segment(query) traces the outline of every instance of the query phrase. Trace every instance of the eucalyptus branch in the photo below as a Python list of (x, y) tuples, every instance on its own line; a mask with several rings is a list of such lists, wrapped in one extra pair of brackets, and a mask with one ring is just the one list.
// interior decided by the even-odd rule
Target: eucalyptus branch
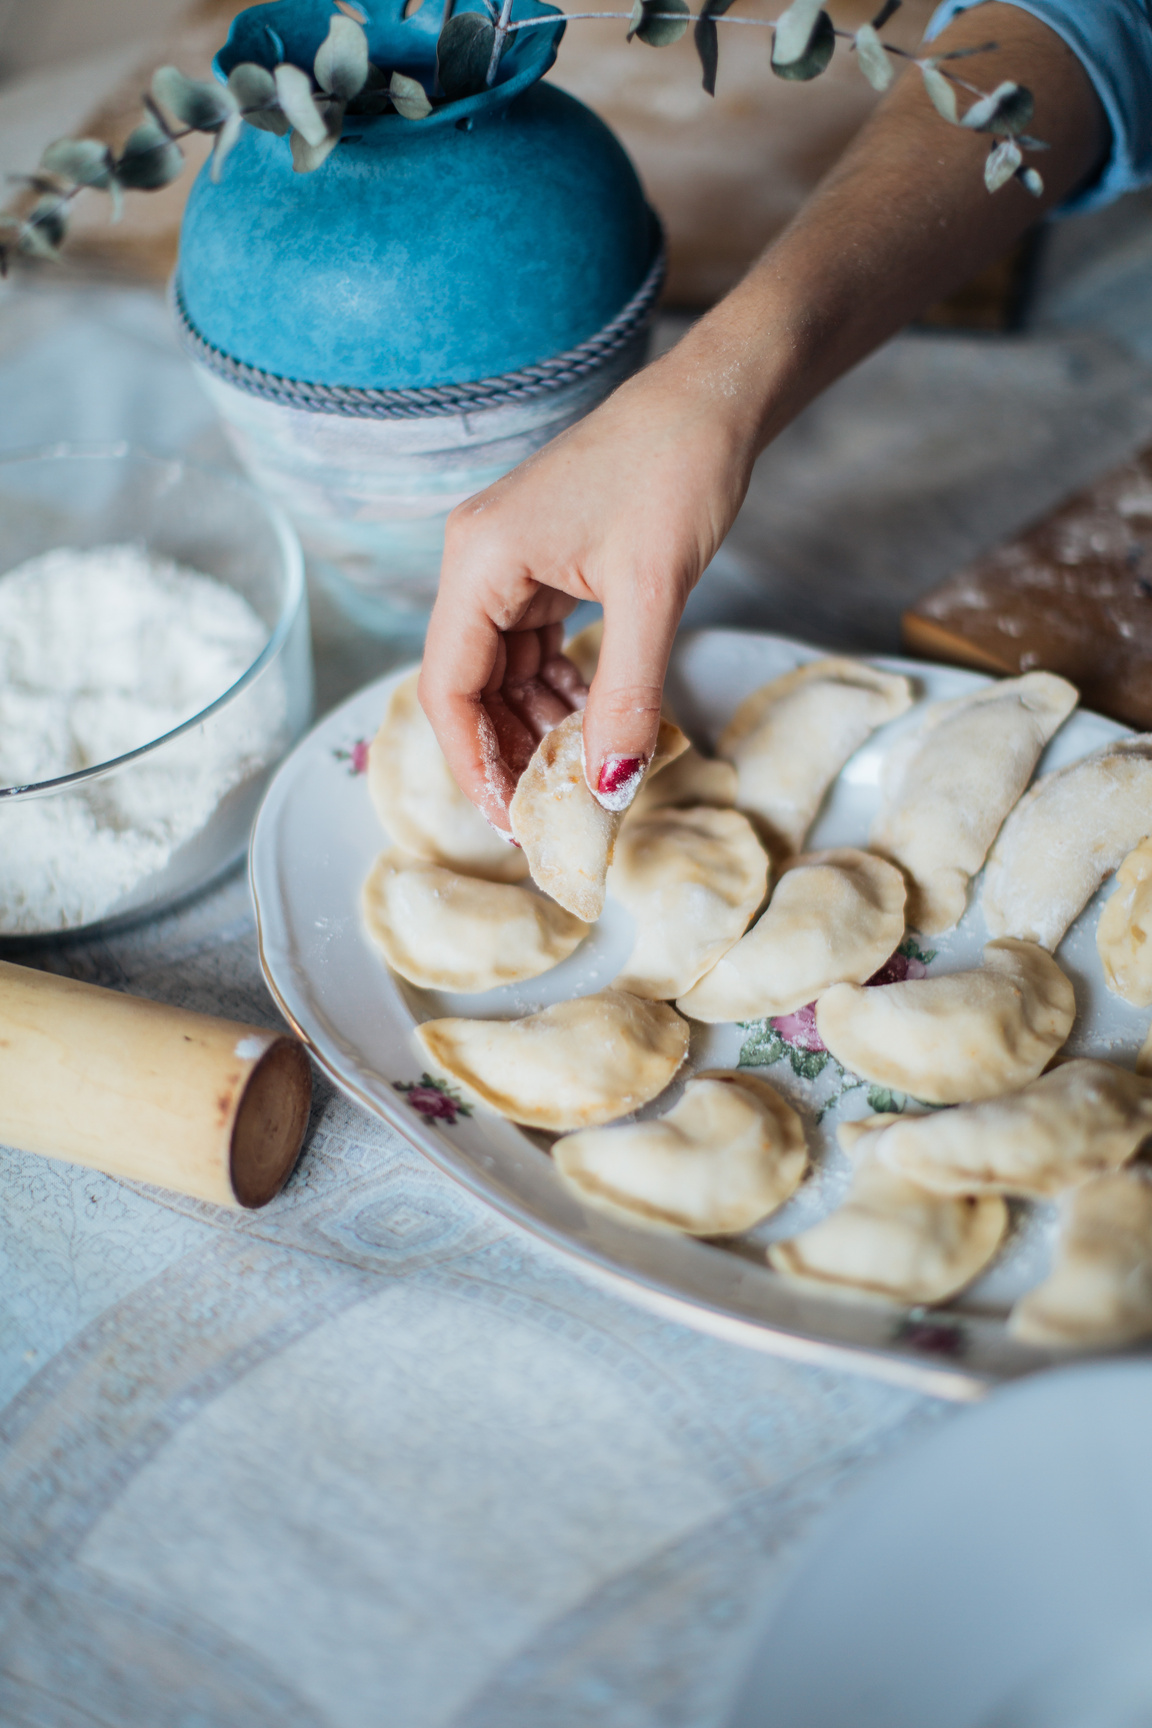
[(491, 87), (495, 81), (506, 41), (510, 31), (513, 0), (502, 0), (498, 20), (495, 26), (493, 44), (485, 81), (487, 87)]
[[(278, 36), (268, 33), (279, 62), (272, 68), (249, 61), (233, 67), (224, 85), (192, 80), (172, 66), (159, 68), (142, 100), (146, 115), (117, 154), (100, 140), (64, 138), (49, 146), (33, 175), (11, 176), (40, 194), (28, 215), (0, 214), (0, 275), (6, 274), (12, 249), (55, 259), (66, 235), (71, 204), (83, 189), (109, 193), (117, 220), (125, 190), (155, 191), (172, 182), (184, 168), (181, 141), (196, 132), (213, 138), (211, 177), (217, 179), (245, 124), (287, 138), (296, 172), (313, 173), (339, 143), (346, 117), (394, 114), (415, 122), (444, 107), (480, 94), (496, 85), (504, 54), (518, 32), (595, 19), (627, 22), (627, 39), (662, 48), (680, 40), (692, 24), (706, 91), (715, 92), (719, 24), (772, 30), (771, 71), (785, 80), (808, 82), (828, 68), (837, 40), (848, 41), (863, 74), (878, 92), (888, 88), (896, 60), (917, 66), (934, 108), (947, 123), (990, 135), (992, 145), (983, 173), (990, 192), (1014, 177), (1038, 197), (1044, 189), (1040, 176), (1023, 162), (1023, 153), (1048, 147), (1025, 131), (1033, 111), (1032, 95), (1024, 86), (1005, 81), (989, 93), (951, 69), (951, 62), (994, 50), (995, 42), (924, 56), (883, 40), (878, 33), (898, 11), (902, 0), (883, 0), (874, 18), (853, 32), (835, 27), (818, 0), (793, 0), (776, 19), (729, 15), (732, 0), (704, 0), (698, 12), (685, 0), (634, 0), (630, 10), (591, 10), (512, 20), (513, 0), (482, 0), (483, 12), (456, 13), (446, 0), (430, 89), (408, 74), (371, 63), (363, 9), (351, 0), (333, 0), (337, 10), (309, 69), (287, 62)], [(958, 91), (974, 98), (962, 116), (957, 109)]]

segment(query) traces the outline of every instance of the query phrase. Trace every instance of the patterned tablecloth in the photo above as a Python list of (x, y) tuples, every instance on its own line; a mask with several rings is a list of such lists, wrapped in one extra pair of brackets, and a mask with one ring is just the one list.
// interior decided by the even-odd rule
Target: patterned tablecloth
[[(583, 1728), (720, 1728), (756, 1628), (816, 1513), (882, 1453), (949, 1414), (945, 1406), (862, 1378), (783, 1363), (648, 1316), (494, 1215), (321, 1081), (306, 1153), (284, 1195), (260, 1214), (235, 1216), (53, 1162), (0, 1149), (0, 1722), (19, 1728)], [(767, 456), (728, 551), (692, 602), (695, 622), (752, 622), (838, 644), (893, 648), (898, 608), (956, 564), (1145, 441), (1152, 430), (1152, 340), (1133, 309), (1147, 279), (1148, 223), (1112, 233), (1115, 268), (1101, 275), (1101, 252), (1065, 242), (1069, 268), (1051, 292), (1048, 332), (1017, 342), (905, 337), (828, 395)], [(170, 344), (159, 304), (128, 292), (40, 290), (0, 297), (0, 445), (128, 435), (153, 447), (218, 453), (219, 435)], [(246, 883), (239, 875), (182, 912), (113, 938), (30, 956), (33, 963), (170, 1002), (271, 1024), (275, 1016), (259, 975)], [(331, 701), (387, 663), (380, 646), (357, 638), (318, 599), (317, 652), (323, 701)]]

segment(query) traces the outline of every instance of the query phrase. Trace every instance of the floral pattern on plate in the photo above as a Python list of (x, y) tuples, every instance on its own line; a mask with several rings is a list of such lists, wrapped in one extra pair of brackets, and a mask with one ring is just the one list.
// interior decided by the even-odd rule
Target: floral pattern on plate
[[(824, 1045), (816, 1024), (814, 1001), (786, 1015), (740, 1023), (745, 1035), (739, 1057), (739, 1067), (768, 1067), (786, 1059), (798, 1080), (813, 1081), (829, 1067), (839, 1075), (841, 1083), (825, 1101), (819, 1114), (823, 1115), (848, 1092), (863, 1086), (865, 1082), (845, 1071)], [(912, 938), (907, 938), (890, 958), (866, 983), (866, 987), (878, 987), (926, 976), (930, 964), (936, 956), (934, 950), (922, 950)], [(870, 1108), (876, 1112), (900, 1112), (908, 1102), (906, 1094), (870, 1084), (867, 1095)]]

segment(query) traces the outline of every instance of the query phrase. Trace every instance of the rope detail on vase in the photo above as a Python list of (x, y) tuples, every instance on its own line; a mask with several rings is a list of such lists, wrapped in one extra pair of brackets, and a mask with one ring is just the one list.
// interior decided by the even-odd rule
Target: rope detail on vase
[(393, 389), (359, 388), (308, 383), (285, 378), (243, 363), (210, 344), (194, 327), (185, 308), (174, 276), (169, 296), (182, 345), (192, 358), (222, 380), (256, 397), (305, 411), (365, 418), (395, 419), (458, 415), (530, 401), (582, 380), (600, 368), (641, 334), (653, 313), (665, 276), (666, 258), (662, 231), (658, 231), (658, 245), (653, 263), (639, 289), (619, 314), (596, 334), (564, 353), (529, 367), (473, 383)]

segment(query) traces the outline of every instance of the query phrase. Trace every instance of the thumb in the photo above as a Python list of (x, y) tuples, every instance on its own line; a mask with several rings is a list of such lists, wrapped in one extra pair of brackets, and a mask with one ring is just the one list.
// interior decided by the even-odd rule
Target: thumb
[(654, 751), (661, 714), (662, 693), (671, 651), (682, 608), (669, 596), (660, 595), (638, 605), (634, 591), (605, 602), (603, 639), (598, 664), (584, 712), (583, 731), (585, 777), (590, 789), (604, 807), (617, 812), (627, 808), (637, 792)]

